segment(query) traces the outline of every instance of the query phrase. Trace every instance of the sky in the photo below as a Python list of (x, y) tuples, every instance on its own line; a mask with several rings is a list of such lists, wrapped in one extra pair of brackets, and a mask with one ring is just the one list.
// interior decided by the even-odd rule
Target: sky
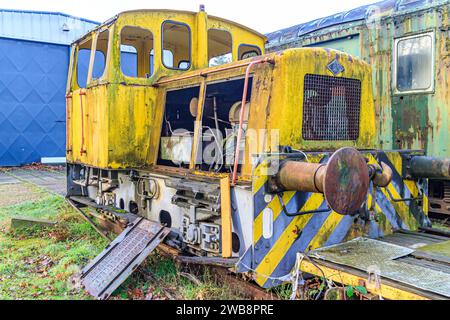
[(319, 18), (355, 8), (359, 6), (376, 2), (376, 0), (261, 0), (252, 1), (236, 0), (119, 0), (5, 0), (0, 0), (0, 9), (16, 9), (46, 11), (56, 11), (101, 22), (105, 21), (120, 12), (135, 9), (172, 9), (198, 11), (199, 5), (204, 3), (207, 13), (240, 23), (263, 33), (267, 33)]

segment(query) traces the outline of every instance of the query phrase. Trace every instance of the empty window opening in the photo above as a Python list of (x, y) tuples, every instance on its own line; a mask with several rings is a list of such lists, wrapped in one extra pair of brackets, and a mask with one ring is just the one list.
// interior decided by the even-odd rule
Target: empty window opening
[(175, 90), (167, 92), (166, 97), (165, 111), (163, 119), (159, 154), (157, 164), (172, 167), (189, 168), (191, 158), (194, 135), (195, 124), (197, 113), (198, 99), (200, 90), (198, 86), (197, 87)]
[[(216, 172), (231, 172), (234, 164), (235, 148), (239, 127), (240, 112), (242, 107), (241, 101), (243, 92), (244, 83), (244, 79), (240, 79), (207, 85), (205, 99), (202, 116), (202, 133), (200, 146), (197, 152), (196, 160), (197, 168), (203, 171)], [(250, 109), (249, 101), (251, 97), (252, 79), (250, 77), (247, 97), (246, 110), (244, 117), (243, 130), (244, 130), (240, 146), (241, 163), (244, 156), (245, 136)], [(240, 165), (238, 169), (240, 172)]]
[[(189, 70), (191, 63), (190, 33), (189, 27), (187, 25), (177, 22), (167, 21), (163, 23), (163, 63), (165, 67), (178, 70)], [(171, 58), (166, 51), (172, 52)]]
[(433, 38), (432, 34), (426, 34), (426, 35), (411, 37), (398, 40), (396, 44), (397, 59), (396, 78), (396, 89), (401, 92), (410, 91), (431, 90), (433, 82)]
[(228, 31), (215, 29), (209, 29), (208, 32), (208, 56), (209, 66), (216, 66), (232, 62), (232, 36)]
[(80, 88), (86, 88), (90, 61), (91, 52), (92, 48), (92, 39), (90, 39), (80, 44), (78, 48), (77, 63), (77, 83)]
[(97, 39), (96, 50), (94, 58), (92, 77), (94, 79), (100, 79), (104, 75), (106, 63), (106, 59), (108, 51), (109, 35), (109, 30), (105, 30), (100, 32)]
[(120, 48), (121, 66), (121, 70), (124, 75), (129, 77), (148, 78), (152, 76), (154, 70), (153, 61), (153, 51), (154, 41), (153, 34), (148, 30), (143, 28), (127, 26), (121, 30), (121, 44)]
[(259, 47), (251, 45), (250, 45), (243, 44), (239, 46), (238, 53), (239, 60), (242, 60), (261, 55), (261, 50)]

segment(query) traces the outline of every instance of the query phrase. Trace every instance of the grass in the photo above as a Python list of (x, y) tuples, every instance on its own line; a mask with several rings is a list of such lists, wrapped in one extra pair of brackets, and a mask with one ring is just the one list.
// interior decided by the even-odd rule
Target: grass
[[(22, 193), (27, 196), (17, 203), (10, 205), (0, 203), (0, 299), (41, 299), (45, 300), (74, 299), (92, 299), (80, 288), (73, 285), (72, 279), (90, 260), (100, 253), (108, 243), (67, 204), (62, 197), (48, 193), (30, 184), (21, 183)], [(208, 299), (235, 299), (244, 298), (234, 289), (222, 283), (208, 270), (185, 270), (175, 264), (172, 259), (153, 253), (145, 262), (138, 272), (133, 273), (113, 294), (112, 299), (185, 299), (189, 300)], [(30, 217), (57, 221), (57, 225), (52, 227), (30, 227), (25, 229), (11, 230), (9, 225), (11, 216)], [(182, 271), (195, 275), (187, 277)]]
[[(87, 223), (77, 217), (65, 201), (60, 196), (46, 195), (40, 199), (0, 208), (0, 252), (0, 299), (84, 299), (89, 298), (82, 290), (73, 287), (69, 278), (81, 269), (89, 260), (97, 255), (106, 245), (105, 241), (95, 233)], [(57, 227), (33, 227), (17, 230), (9, 230), (8, 226), (10, 216), (19, 215), (24, 217), (41, 218), (58, 221)]]
[[(180, 267), (176, 266), (172, 259), (160, 255), (157, 252), (148, 258), (139, 271), (132, 274), (115, 293), (115, 299), (141, 299), (139, 298), (165, 299), (202, 300), (229, 300), (244, 299), (247, 298), (234, 288), (220, 282), (212, 273), (209, 269), (188, 270), (184, 270)], [(151, 274), (152, 280), (147, 277)], [(185, 276), (187, 273), (189, 277)]]

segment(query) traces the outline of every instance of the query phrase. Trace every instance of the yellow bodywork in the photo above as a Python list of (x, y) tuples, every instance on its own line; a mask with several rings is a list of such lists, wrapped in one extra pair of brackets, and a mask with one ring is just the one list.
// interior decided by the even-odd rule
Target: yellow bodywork
[[(362, 149), (372, 149), (376, 147), (375, 134), (375, 117), (371, 89), (370, 69), (368, 65), (341, 52), (317, 48), (293, 49), (260, 57), (238, 61), (239, 44), (243, 43), (263, 48), (265, 40), (263, 36), (242, 26), (215, 17), (207, 17), (204, 12), (194, 13), (167, 11), (137, 11), (120, 14), (113, 21), (102, 26), (74, 44), (71, 64), (76, 67), (76, 58), (79, 46), (89, 37), (95, 47), (97, 35), (107, 28), (110, 33), (105, 72), (99, 80), (88, 77), (87, 89), (80, 88), (77, 83), (77, 69), (73, 66), (69, 75), (68, 102), (67, 158), (69, 163), (79, 163), (94, 167), (115, 169), (143, 167), (150, 167), (156, 164), (160, 139), (160, 132), (163, 119), (166, 91), (185, 87), (200, 86), (198, 121), (201, 120), (201, 112), (204, 99), (205, 88), (208, 83), (243, 77), (250, 62), (265, 58), (273, 63), (259, 63), (252, 67), (253, 86), (248, 127), (252, 129), (266, 129), (264, 133), (246, 138), (245, 164), (242, 170), (241, 178), (248, 181), (251, 177), (251, 156), (257, 153), (275, 151), (279, 144), (303, 150), (334, 150), (348, 145)], [(301, 132), (304, 76), (310, 74), (333, 76), (326, 66), (336, 58), (345, 70), (337, 76), (361, 80), (361, 105), (359, 138), (354, 141), (303, 141)], [(155, 63), (153, 74), (149, 79), (125, 77), (120, 70), (120, 30), (126, 26), (145, 27), (153, 32), (154, 54)], [(161, 62), (161, 26), (165, 20), (182, 22), (197, 32), (192, 32), (192, 65), (188, 71), (168, 70)], [(233, 62), (216, 67), (206, 68), (208, 64), (206, 30), (211, 29), (227, 29), (233, 37)], [(278, 132), (279, 141), (270, 141), (271, 129)], [(195, 158), (196, 148), (195, 143), (191, 157)], [(192, 161), (190, 171), (195, 173), (195, 167)], [(197, 127), (196, 134), (201, 134)], [(92, 55), (90, 73), (92, 72)]]
[[(153, 86), (157, 80), (167, 76), (185, 74), (186, 71), (167, 69), (162, 63), (161, 25), (166, 21), (176, 21), (187, 25), (191, 32), (192, 62), (189, 71), (205, 68), (208, 64), (207, 30), (214, 29), (226, 30), (232, 35), (233, 47), (233, 61), (237, 60), (239, 45), (244, 44), (258, 47), (263, 52), (266, 38), (262, 35), (241, 25), (222, 19), (209, 16), (204, 12), (197, 13), (163, 10), (143, 10), (123, 13), (88, 34), (73, 45), (68, 83), (67, 162), (87, 164), (96, 167), (113, 169), (146, 166), (154, 163), (149, 155), (155, 151), (150, 149), (151, 142), (149, 138), (155, 127), (159, 127), (155, 120), (163, 110), (164, 95), (160, 95), (163, 91)], [(120, 30), (128, 25), (150, 30), (153, 34), (154, 56), (154, 69), (151, 78), (137, 78), (125, 76), (120, 70)], [(77, 82), (77, 55), (80, 47), (88, 40), (92, 41), (92, 47), (95, 48), (97, 36), (105, 30), (109, 30), (109, 49), (103, 53), (106, 57), (104, 76), (97, 79), (88, 76), (86, 88), (80, 88)], [(92, 50), (88, 74), (92, 74), (94, 50)]]

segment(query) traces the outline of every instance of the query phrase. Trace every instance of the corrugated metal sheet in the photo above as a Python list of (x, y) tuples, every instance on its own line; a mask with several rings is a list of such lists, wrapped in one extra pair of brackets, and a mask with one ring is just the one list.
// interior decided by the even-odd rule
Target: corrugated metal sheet
[(69, 44), (96, 26), (96, 22), (74, 17), (60, 13), (5, 10), (0, 10), (0, 166), (14, 166), (27, 164), (40, 161), (42, 157), (65, 157), (65, 91), (69, 59)]
[(422, 8), (439, 5), (449, 1), (450, 0), (385, 0), (368, 5), (362, 6), (346, 12), (342, 12), (334, 15), (318, 19), (305, 23), (297, 25), (267, 34), (268, 40), (267, 48), (270, 48), (274, 46), (278, 46), (282, 44), (286, 44), (310, 33), (326, 28), (346, 23), (356, 22), (367, 19), (375, 12), (382, 16)]
[(69, 59), (69, 48), (66, 46), (34, 42), (29, 42), (11, 39), (0, 39), (0, 165), (11, 166), (27, 164), (40, 161), (41, 157), (65, 157), (65, 88)]
[(55, 44), (69, 44), (97, 26), (98, 22), (75, 17), (66, 14), (51, 12), (29, 11), (10, 10), (0, 9), (0, 37), (50, 43)]

